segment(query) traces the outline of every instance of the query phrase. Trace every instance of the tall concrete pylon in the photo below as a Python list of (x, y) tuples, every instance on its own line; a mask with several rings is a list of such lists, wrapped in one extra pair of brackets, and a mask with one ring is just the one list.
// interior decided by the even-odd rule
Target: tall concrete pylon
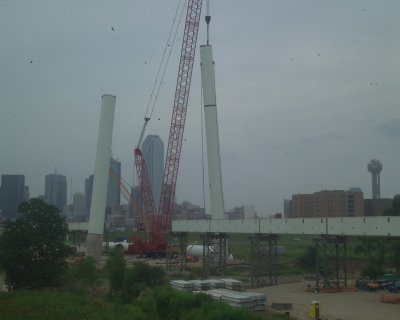
[(89, 219), (87, 241), (87, 250), (86, 255), (94, 258), (98, 266), (100, 265), (102, 250), (102, 245), (104, 229), (105, 215), (107, 192), (107, 188), (110, 164), (113, 127), (114, 119), (116, 97), (112, 95), (103, 95), (102, 100), (99, 127), (97, 145), (93, 186)]

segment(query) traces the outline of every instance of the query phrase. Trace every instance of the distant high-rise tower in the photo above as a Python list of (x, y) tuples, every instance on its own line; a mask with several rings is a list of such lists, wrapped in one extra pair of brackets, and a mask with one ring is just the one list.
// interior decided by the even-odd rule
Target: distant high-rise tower
[(372, 174), (372, 199), (380, 199), (380, 173), (382, 170), (382, 164), (379, 160), (375, 159), (371, 160), (367, 167), (369, 172)]
[[(118, 187), (109, 175), (108, 182), (107, 190), (106, 209), (106, 213), (111, 213), (111, 209), (113, 205), (120, 205), (120, 192), (119, 185)], [(85, 191), (84, 189), (85, 204), (87, 212), (90, 212), (91, 203), (93, 186), (94, 175), (90, 175), (89, 177), (85, 179)], [(121, 162), (111, 157), (110, 164), (110, 169), (112, 169), (116, 176), (121, 177)]]
[(1, 191), (0, 195), (1, 199), (1, 212), (3, 217), (7, 219), (14, 220), (18, 217), (18, 207), (21, 202), (28, 200), (26, 199), (25, 184), (25, 175), (10, 175), (1, 175)]
[[(108, 178), (107, 196), (106, 207), (106, 211), (111, 213), (111, 209), (113, 205), (120, 205), (120, 189), (118, 184), (117, 186), (115, 182), (114, 182), (110, 176)], [(121, 162), (111, 157), (110, 164), (110, 169), (119, 177), (121, 177)]]
[(75, 193), (73, 196), (73, 212), (75, 217), (79, 215), (82, 215), (86, 213), (85, 202), (85, 198), (83, 193)]
[(94, 175), (90, 175), (89, 177), (85, 179), (85, 188), (84, 192), (85, 200), (86, 212), (89, 213), (90, 211), (91, 202), (93, 186)]
[(66, 176), (57, 174), (49, 174), (45, 176), (45, 202), (46, 202), (55, 206), (59, 209), (60, 213), (63, 212), (64, 207), (67, 202), (67, 181)]
[(160, 200), (162, 184), (163, 179), (164, 159), (164, 143), (158, 135), (148, 135), (142, 144), (142, 151), (146, 164), (153, 193), (155, 206), (158, 207)]

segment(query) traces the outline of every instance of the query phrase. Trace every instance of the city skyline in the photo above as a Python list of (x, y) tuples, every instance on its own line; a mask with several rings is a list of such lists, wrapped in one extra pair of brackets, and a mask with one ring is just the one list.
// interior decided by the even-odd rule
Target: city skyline
[[(392, 206), (393, 198), (365, 198), (361, 189), (353, 187), (348, 190), (319, 190), (309, 194), (299, 193), (293, 194), (290, 199), (283, 199), (283, 210), (267, 217), (280, 218), (332, 217), (371, 216), (381, 216)], [(15, 219), (18, 215), (18, 205), (23, 201), (29, 201), (29, 186), (24, 185), (25, 175), (1, 175), (0, 196), (0, 218)], [(93, 175), (85, 179), (85, 193), (78, 192), (71, 195), (71, 201), (66, 203), (60, 213), (70, 221), (82, 221), (88, 218), (90, 207), (86, 199), (92, 187)], [(187, 201), (176, 203), (176, 213), (178, 219), (203, 219), (206, 215), (210, 216), (210, 212), (205, 212), (202, 207)], [(253, 205), (240, 205), (224, 211), (227, 219), (248, 219), (254, 217), (262, 217), (256, 211)], [(58, 201), (60, 188), (65, 191), (65, 176), (57, 174), (49, 174), (45, 177), (48, 182), (48, 189), (54, 189), (54, 202)], [(120, 203), (106, 209), (107, 216), (112, 213), (121, 218), (121, 213), (129, 211), (127, 203)], [(120, 218), (109, 218), (108, 223), (121, 226), (125, 224)], [(43, 195), (39, 198), (49, 203)], [(192, 208), (190, 213), (185, 209)], [(129, 226), (133, 221), (128, 221)], [(56, 186), (61, 182), (62, 186)], [(181, 212), (181, 208), (186, 208)]]
[[(76, 196), (83, 197), (83, 202), (85, 206), (86, 213), (88, 214), (90, 208), (92, 184), (94, 175), (92, 174), (87, 178), (84, 179), (84, 186), (83, 191), (76, 191), (72, 192), (68, 190), (67, 183), (67, 177), (61, 174), (56, 174), (54, 173), (45, 175), (45, 180), (60, 180), (60, 177), (66, 190), (69, 195), (67, 198), (65, 205), (71, 205), (76, 202), (75, 198)], [(117, 203), (115, 195), (110, 195), (110, 192), (115, 193), (117, 187), (109, 187), (114, 184), (110, 175), (107, 194), (108, 203), (116, 202), (110, 205), (127, 204), (125, 199), (123, 202)], [(35, 197), (41, 197), (46, 201), (46, 192), (36, 196), (30, 196), (29, 185), (25, 184), (24, 188), (24, 200)], [(110, 162), (110, 166), (116, 173), (120, 172), (121, 164), (117, 159), (111, 158)], [(354, 187), (349, 187), (349, 191), (362, 192), (364, 200), (374, 200), (373, 195), (370, 197), (365, 196), (365, 192), (361, 188), (352, 186)], [(312, 193), (329, 192), (337, 192), (335, 191), (345, 192), (346, 189), (331, 189), (327, 189), (313, 190)], [(286, 202), (291, 200), (285, 199), (281, 199), (283, 203), (281, 210), (274, 213), (280, 213), (284, 214), (286, 211)], [(237, 206), (229, 208), (224, 213), (228, 213), (236, 207), (249, 206), (255, 206), (252, 204), (238, 204)], [(25, 175), (3, 174), (1, 176), (22, 177), (25, 182)], [(384, 197), (385, 205), (389, 205), (391, 203), (392, 197)], [(306, 193), (299, 191), (290, 196), (301, 196)], [(120, 200), (121, 196), (119, 189), (117, 196)], [(184, 200), (180, 203), (190, 202), (190, 200)], [(374, 182), (372, 182), (372, 189), (374, 189)], [(378, 161), (380, 160), (374, 159), (372, 161)], [(1, 193), (1, 183), (0, 185), (0, 195)], [(131, 190), (132, 194), (134, 192), (132, 188)], [(55, 201), (50, 200), (50, 203)], [(175, 203), (179, 205), (179, 202)], [(109, 206), (108, 209), (112, 209)], [(63, 210), (59, 211), (63, 213)], [(52, 181), (53, 185), (54, 181)]]
[[(300, 0), (295, 2), (250, 1), (214, 1), (211, 5), (210, 43), (213, 47), (215, 67), (222, 174), (225, 208), (253, 203), (260, 216), (282, 211), (282, 200), (300, 192), (308, 193), (325, 189), (347, 189), (354, 186), (361, 188), (367, 199), (371, 197), (371, 177), (366, 168), (368, 161), (378, 158), (382, 163), (380, 198), (391, 198), (400, 191), (400, 180), (397, 175), (400, 160), (399, 69), (400, 44), (395, 40), (400, 26), (398, 1), (388, 1), (384, 4), (370, 0), (360, 2)], [(44, 1), (33, 4), (21, 1), (6, 1), (0, 12), (0, 36), (2, 40), (3, 58), (0, 62), (0, 103), (2, 107), (0, 122), (1, 173), (24, 173), (32, 195), (37, 196), (43, 193), (43, 176), (55, 165), (68, 179), (68, 187), (74, 193), (83, 191), (82, 178), (93, 172), (100, 110), (101, 94), (111, 93), (117, 95), (112, 154), (122, 162), (122, 176), (132, 185), (134, 156), (133, 151), (138, 142), (146, 107), (178, 1), (122, 1), (117, 4), (100, 0), (95, 2), (87, 1), (61, 2)], [(177, 202), (185, 200), (203, 206), (202, 117), (199, 53), (197, 49), (177, 183)], [(181, 26), (172, 53), (154, 112), (146, 133), (158, 135), (167, 142), (180, 49)], [(197, 46), (207, 42), (203, 11)], [(208, 190), (205, 190), (205, 204), (209, 207)]]

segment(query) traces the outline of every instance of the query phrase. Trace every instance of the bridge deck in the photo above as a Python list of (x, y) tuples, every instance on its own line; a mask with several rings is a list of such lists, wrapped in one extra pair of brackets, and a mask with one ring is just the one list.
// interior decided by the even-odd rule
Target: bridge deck
[[(387, 236), (400, 237), (400, 217), (388, 217), (360, 217), (326, 218), (314, 218), (270, 219), (262, 218), (238, 220), (175, 220), (171, 223), (173, 232), (191, 232), (204, 233), (208, 232), (217, 233), (238, 233), (253, 234), (262, 233), (285, 234), (333, 235), (362, 236)], [(87, 223), (69, 223), (69, 231), (87, 231)]]
[(400, 217), (340, 217), (338, 218), (317, 218), (267, 219), (223, 220), (174, 220), (172, 224), (172, 230), (175, 232), (192, 232), (233, 233), (242, 233), (253, 234), (262, 233), (285, 234), (333, 235), (362, 236), (387, 236), (400, 237)]

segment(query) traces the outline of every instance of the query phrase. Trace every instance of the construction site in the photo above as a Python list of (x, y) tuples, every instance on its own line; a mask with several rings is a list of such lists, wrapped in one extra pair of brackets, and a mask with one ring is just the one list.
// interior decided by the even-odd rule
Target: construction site
[[(88, 223), (69, 223), (71, 239), (77, 239), (87, 232), (87, 240), (77, 244), (86, 255), (94, 257), (100, 266), (104, 260), (104, 249), (120, 248), (125, 252), (128, 263), (144, 260), (151, 264), (164, 266), (172, 280), (171, 285), (179, 290), (190, 291), (217, 290), (209, 293), (220, 299), (227, 295), (226, 288), (239, 291), (250, 290), (257, 301), (263, 305), (262, 309), (269, 308), (300, 319), (308, 319), (313, 311), (313, 319), (398, 319), (399, 307), (398, 278), (391, 279), (390, 286), (374, 288), (359, 288), (356, 283), (360, 272), (353, 267), (349, 245), (359, 237), (380, 237), (393, 238), (400, 237), (400, 217), (347, 217), (275, 219), (271, 218), (259, 218), (240, 220), (230, 220), (225, 217), (217, 111), (214, 61), (209, 36), (211, 19), (208, 0), (205, 18), (207, 37), (205, 44), (200, 45), (200, 57), (208, 172), (211, 219), (189, 220), (173, 220), (172, 217), (184, 130), (199, 28), (201, 20), (202, 0), (188, 0), (183, 37), (162, 183), (160, 203), (155, 203), (146, 163), (141, 148), (141, 143), (153, 113), (153, 108), (146, 110), (143, 126), (134, 153), (137, 180), (140, 191), (140, 200), (133, 199), (123, 181), (109, 169), (115, 102), (115, 96), (109, 95), (102, 96), (102, 102), (90, 219)], [(136, 213), (136, 231), (125, 241), (104, 240), (104, 220), (106, 189), (109, 174)], [(305, 238), (303, 245), (315, 247), (315, 271), (306, 275), (287, 272), (281, 260), (288, 245), (281, 246), (279, 241), (295, 242)], [(240, 281), (239, 290), (222, 286), (221, 280), (233, 287), (232, 281)], [(238, 256), (235, 252), (239, 241), (247, 252)], [(246, 299), (237, 295), (231, 299)], [(260, 301), (258, 293), (264, 294)], [(388, 288), (395, 288), (389, 293)]]

